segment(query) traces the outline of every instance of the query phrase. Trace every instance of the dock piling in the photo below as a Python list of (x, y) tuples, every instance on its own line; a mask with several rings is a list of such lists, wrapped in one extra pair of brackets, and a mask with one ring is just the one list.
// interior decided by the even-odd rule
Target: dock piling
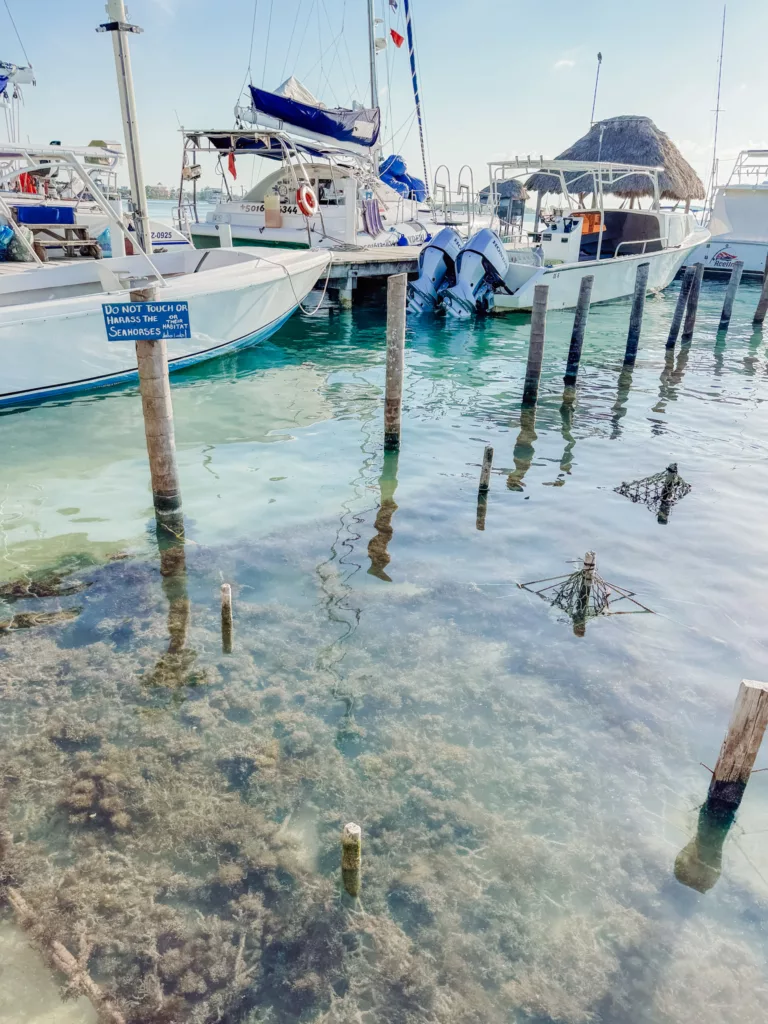
[(638, 265), (636, 272), (635, 286), (630, 316), (630, 321), (623, 366), (629, 368), (634, 367), (639, 344), (647, 287), (650, 264), (646, 262)]
[(692, 266), (688, 266), (685, 271), (677, 301), (666, 345), (667, 350), (674, 349), (676, 344), (689, 296), (695, 273), (695, 268)]
[(387, 284), (387, 336), (386, 381), (384, 424), (384, 450), (398, 450), (400, 445), (403, 377), (406, 316), (407, 274), (390, 275)]
[(722, 745), (709, 788), (708, 802), (718, 805), (728, 805), (736, 808), (740, 804), (768, 723), (768, 684), (751, 680), (742, 680), (729, 724), (727, 733)]
[(767, 254), (764, 269), (763, 283), (761, 293), (754, 317), (753, 322), (755, 325), (762, 326), (768, 309), (768, 256)]
[(493, 446), (486, 446), (484, 452), (479, 484), (477, 502), (476, 525), (477, 530), (484, 531), (491, 471), (494, 453)]
[(362, 834), (361, 827), (355, 823), (349, 823), (344, 826), (342, 834), (342, 878), (345, 889), (349, 895), (355, 898), (359, 896), (361, 885), (361, 856)]
[(221, 624), (222, 646), (223, 653), (227, 654), (232, 653), (233, 639), (233, 618), (231, 585), (226, 583), (221, 585)]
[(528, 358), (523, 396), (523, 405), (532, 405), (536, 403), (541, 372), (546, 331), (546, 315), (549, 289), (548, 285), (539, 284), (535, 286), (532, 313)]
[(681, 340), (683, 342), (689, 342), (692, 340), (696, 319), (701, 286), (704, 270), (704, 265), (702, 261), (695, 265), (695, 270), (688, 297), (686, 313)]
[(584, 557), (580, 581), (578, 600), (578, 604), (573, 622), (573, 631), (576, 636), (584, 637), (586, 633), (586, 622), (596, 567), (596, 556), (594, 551), (587, 551)]
[[(174, 425), (167, 357), (167, 345), (164, 339), (152, 340), (142, 339), (135, 342), (146, 441), (150, 467), (154, 508), (158, 517), (178, 512), (181, 508), (181, 497), (175, 451)], [(154, 301), (157, 292), (154, 286), (130, 291), (130, 301), (139, 303)]]
[(718, 331), (727, 331), (732, 316), (733, 306), (742, 275), (744, 266), (744, 261), (738, 260), (733, 263), (729, 281), (721, 313)]
[(579, 293), (571, 338), (564, 383), (567, 389), (575, 387), (579, 368), (585, 330), (589, 313), (591, 296), (594, 279), (594, 275), (586, 275), (581, 281)]

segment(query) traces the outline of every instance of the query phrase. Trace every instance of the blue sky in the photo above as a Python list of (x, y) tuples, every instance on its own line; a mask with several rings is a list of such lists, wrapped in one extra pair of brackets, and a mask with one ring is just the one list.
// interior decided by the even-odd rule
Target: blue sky
[[(597, 50), (604, 56), (595, 118), (624, 114), (646, 114), (668, 133), (703, 177), (709, 171), (722, 0), (647, 0), (642, 6), (607, 0), (550, 0), (537, 15), (539, 5), (508, 0), (412, 0), (431, 164), (472, 165), (478, 182), (486, 183), (486, 161), (520, 153), (555, 155), (588, 129)], [(231, 127), (233, 108), (248, 71), (254, 0), (132, 0), (130, 18), (146, 30), (131, 43), (147, 182), (177, 183), (181, 148), (177, 119), (187, 127)], [(38, 78), (38, 87), (26, 89), (21, 131), (34, 142), (57, 138), (76, 145), (94, 138), (122, 138), (110, 39), (94, 30), (105, 17), (101, 0), (7, 0)], [(251, 68), (254, 83), (272, 88), (292, 72), (329, 106), (367, 99), (367, 0), (258, 0)], [(764, 57), (768, 31), (768, 4), (763, 0), (729, 0), (719, 148), (724, 164), (742, 148), (768, 145), (768, 63)], [(389, 46), (378, 62), (387, 137), (402, 126), (395, 145), (418, 174), (420, 161), (406, 49)], [(0, 58), (17, 62), (25, 60), (2, 1), (0, 5)], [(386, 0), (376, 0), (380, 14), (402, 31), (402, 11), (392, 15)], [(253, 170), (241, 160), (239, 181), (248, 184)]]

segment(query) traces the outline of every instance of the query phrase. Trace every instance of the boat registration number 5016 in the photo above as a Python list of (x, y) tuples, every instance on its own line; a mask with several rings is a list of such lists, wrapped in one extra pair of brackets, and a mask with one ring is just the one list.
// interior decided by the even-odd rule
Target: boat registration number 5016
[(188, 302), (130, 302), (128, 303), (111, 303), (102, 305), (106, 329), (107, 339), (110, 342), (145, 340), (162, 340), (187, 339), (191, 338)]

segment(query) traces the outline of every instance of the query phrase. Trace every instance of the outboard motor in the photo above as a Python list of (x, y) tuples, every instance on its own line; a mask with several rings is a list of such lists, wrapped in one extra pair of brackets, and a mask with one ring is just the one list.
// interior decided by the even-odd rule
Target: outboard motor
[(456, 265), (456, 285), (445, 290), (442, 296), (443, 305), (447, 313), (458, 318), (466, 318), (478, 312), (487, 312), (493, 308), (493, 296), (495, 288), (502, 286), (509, 267), (507, 254), (499, 237), (488, 228), (479, 231), (469, 240), (459, 254)]
[(438, 232), (433, 239), (422, 248), (419, 257), (419, 278), (409, 285), (407, 309), (413, 313), (433, 312), (437, 306), (439, 289), (444, 285), (452, 285), (455, 281), (455, 263), (462, 246), (463, 239), (454, 228), (446, 227)]

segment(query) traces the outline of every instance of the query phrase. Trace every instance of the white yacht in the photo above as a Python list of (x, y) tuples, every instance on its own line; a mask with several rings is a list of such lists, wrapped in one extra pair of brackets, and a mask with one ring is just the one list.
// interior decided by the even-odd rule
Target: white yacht
[(717, 275), (729, 274), (735, 261), (744, 261), (744, 275), (763, 276), (768, 252), (768, 150), (745, 150), (740, 153), (726, 184), (716, 188), (712, 206), (707, 219), (707, 227), (711, 234), (711, 239), (695, 250), (688, 259), (688, 263), (703, 262), (706, 274)]

